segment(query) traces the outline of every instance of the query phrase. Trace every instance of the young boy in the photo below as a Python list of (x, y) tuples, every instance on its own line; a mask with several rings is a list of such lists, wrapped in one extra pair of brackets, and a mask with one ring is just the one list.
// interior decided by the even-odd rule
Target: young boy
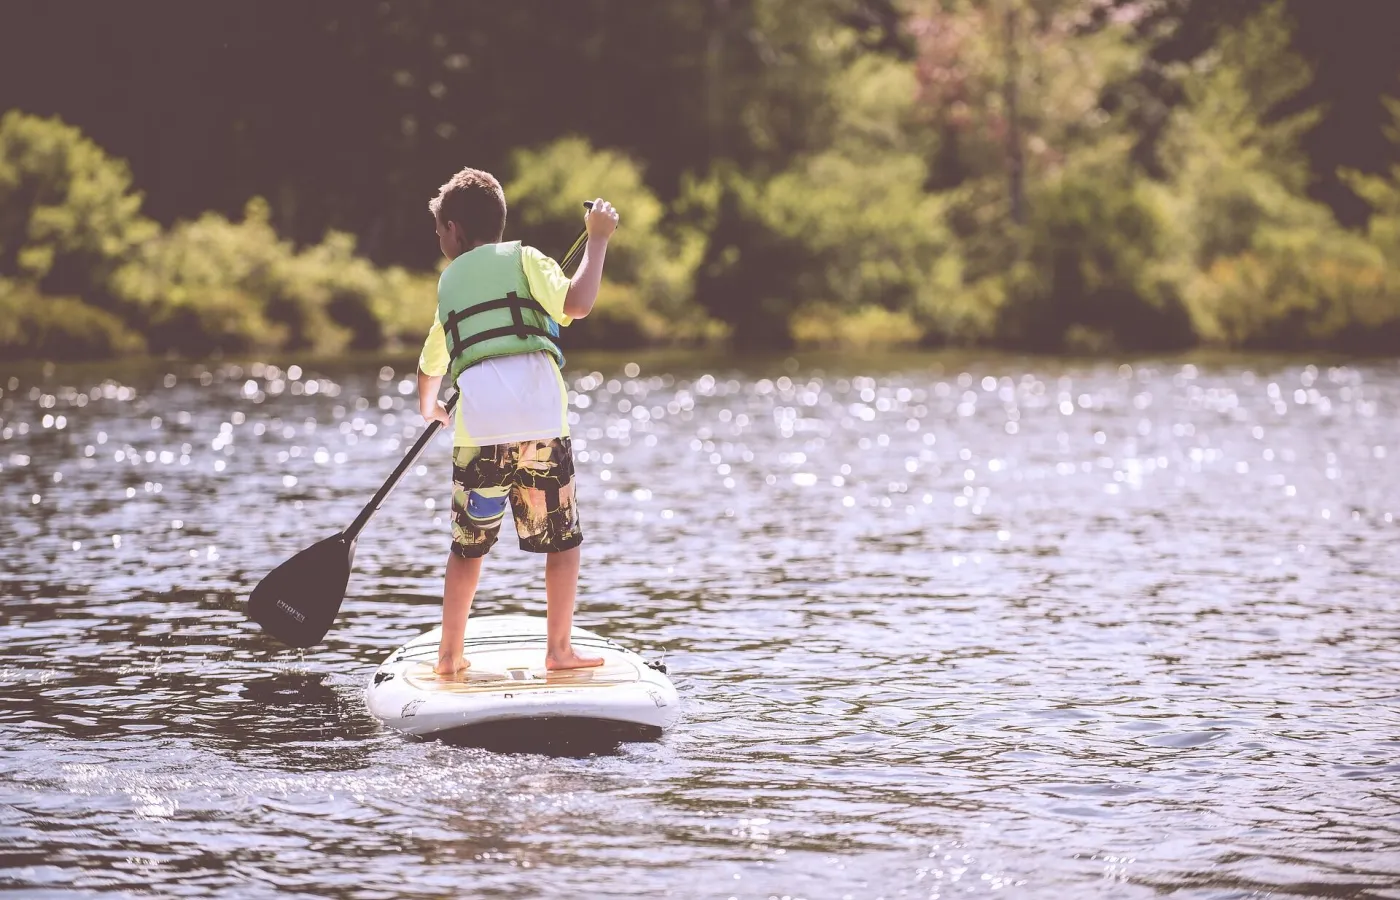
[(521, 549), (546, 554), (547, 632), (546, 668), (556, 670), (598, 666), (602, 659), (577, 655), (570, 643), (582, 538), (575, 502), (574, 469), (567, 417), (567, 390), (559, 368), (564, 359), (556, 343), (560, 327), (590, 314), (597, 296), (608, 242), (618, 223), (618, 213), (599, 197), (586, 215), (587, 243), (580, 265), (571, 281), (554, 260), (519, 242), (501, 243), (507, 207), (500, 183), (488, 173), (468, 168), (456, 174), (430, 202), (441, 250), (451, 261), (439, 278), (437, 315), (420, 356), (418, 382), (420, 414), (452, 428), (454, 416), (437, 399), (443, 375), (449, 375), (461, 392), (455, 415), (453, 463), (452, 544), (446, 571), (441, 639), (436, 673), (449, 676), (469, 666), (462, 653), (465, 629), (485, 555), (496, 541), (507, 503), (511, 505)]

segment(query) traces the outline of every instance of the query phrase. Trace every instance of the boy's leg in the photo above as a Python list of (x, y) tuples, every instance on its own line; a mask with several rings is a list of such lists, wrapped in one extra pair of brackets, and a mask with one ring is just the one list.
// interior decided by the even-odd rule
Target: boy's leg
[(466, 558), (449, 552), (445, 581), (442, 621), (442, 633), (435, 672), (442, 675), (449, 675), (469, 667), (469, 662), (463, 657), (463, 643), (467, 621), (478, 583), (484, 557)]
[(602, 658), (580, 656), (573, 651), (570, 640), (580, 562), (580, 546), (583, 537), (575, 503), (574, 467), (570, 439), (562, 437), (546, 441), (528, 441), (515, 445), (518, 458), (510, 496), (520, 545), (524, 551), (546, 554), (547, 642), (546, 667), (551, 670), (582, 668), (602, 665)]
[(584, 668), (602, 665), (603, 659), (596, 657), (583, 657), (574, 652), (570, 640), (581, 552), (579, 546), (568, 550), (548, 553), (546, 563), (547, 622), (547, 647), (546, 668), (550, 670)]
[(450, 675), (470, 666), (463, 653), (463, 642), (467, 620), (478, 584), (484, 556), (496, 541), (507, 504), (508, 478), (501, 468), (500, 446), (454, 448), (453, 457), (452, 542), (445, 579), (441, 637), (436, 672), (441, 675)]

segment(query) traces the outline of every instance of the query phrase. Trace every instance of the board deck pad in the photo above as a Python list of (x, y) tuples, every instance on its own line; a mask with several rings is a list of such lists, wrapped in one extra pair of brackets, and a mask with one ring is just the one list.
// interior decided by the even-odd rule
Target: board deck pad
[(417, 663), (402, 674), (408, 683), (420, 690), (465, 693), (488, 691), (514, 691), (564, 686), (573, 687), (608, 687), (612, 685), (634, 683), (640, 680), (636, 667), (629, 663), (612, 660), (594, 668), (557, 671), (549, 671), (542, 666), (532, 668), (515, 666), (492, 669), (490, 657), (497, 654), (487, 653), (469, 657), (471, 668), (451, 675), (441, 675), (435, 672), (432, 663)]

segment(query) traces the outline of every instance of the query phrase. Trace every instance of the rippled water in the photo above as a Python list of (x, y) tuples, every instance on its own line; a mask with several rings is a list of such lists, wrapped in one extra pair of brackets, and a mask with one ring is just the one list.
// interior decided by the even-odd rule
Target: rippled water
[[(583, 759), (500, 753), (404, 740), (368, 716), (360, 694), (375, 665), (396, 645), (436, 623), (447, 540), (448, 445), (437, 442), (363, 535), (343, 616), (324, 647), (301, 655), (279, 649), (242, 618), (242, 596), (279, 560), (348, 523), (419, 429), (404, 365), (222, 365), (0, 373), (0, 886), (26, 896), (179, 895), (356, 897), (625, 895), (703, 897), (1400, 897), (1400, 366), (1383, 363), (1331, 368), (1261, 360), (1078, 365), (1038, 360), (911, 357), (876, 360), (577, 360), (571, 369), (585, 534), (580, 624), (667, 658), (686, 707), (685, 720), (662, 740)], [(505, 540), (492, 555), (475, 610), (543, 612), (541, 565)]]

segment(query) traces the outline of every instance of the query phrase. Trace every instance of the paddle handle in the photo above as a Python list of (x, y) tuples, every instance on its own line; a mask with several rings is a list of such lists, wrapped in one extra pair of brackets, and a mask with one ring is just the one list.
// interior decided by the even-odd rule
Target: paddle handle
[[(561, 268), (567, 270), (581, 259), (581, 255), (587, 239), (587, 230), (585, 226), (561, 261)], [(583, 201), (583, 207), (587, 210), (591, 210), (593, 206), (593, 201)]]
[[(439, 420), (432, 420), (425, 428), (408, 452), (381, 487), (348, 528), (342, 533), (347, 542), (353, 544), (362, 530), (387, 498), (409, 467), (413, 465), (436, 434), (442, 424)], [(454, 390), (449, 396), (445, 404), (449, 410), (456, 404), (459, 393)]]
[[(441, 421), (433, 420), (427, 426), (392, 473), (347, 529), (342, 534), (347, 543), (353, 545), (360, 533), (396, 486), (404, 474), (418, 459), (441, 426)], [(581, 252), (587, 238), (586, 226), (576, 239), (560, 266), (566, 270), (581, 257)], [(451, 410), (457, 403), (459, 392), (454, 389), (444, 404)], [(592, 201), (583, 201), (584, 208), (591, 210)]]

